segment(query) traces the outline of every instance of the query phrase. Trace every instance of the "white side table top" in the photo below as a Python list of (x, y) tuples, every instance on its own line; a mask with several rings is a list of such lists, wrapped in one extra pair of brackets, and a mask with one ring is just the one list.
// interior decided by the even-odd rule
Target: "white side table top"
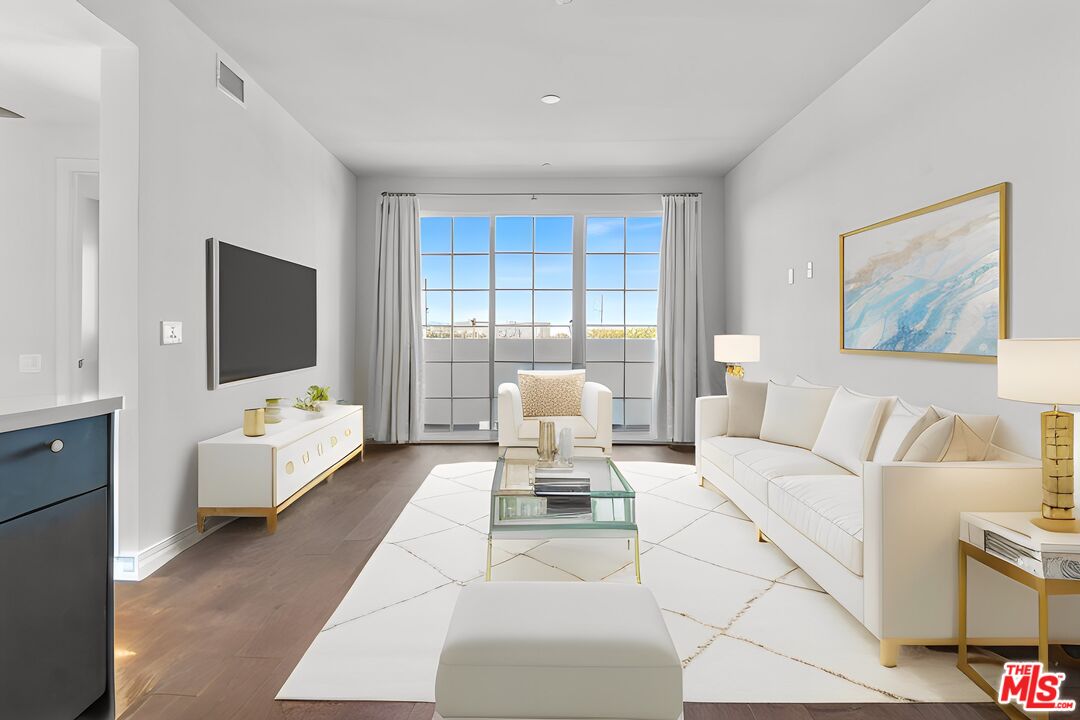
[(1080, 553), (1080, 533), (1065, 533), (1051, 532), (1034, 525), (1031, 521), (1041, 515), (1037, 512), (963, 512), (961, 516), (961, 539), (967, 539), (964, 531), (967, 525), (997, 533), (1022, 546), (1035, 551), (1046, 552), (1067, 552)]

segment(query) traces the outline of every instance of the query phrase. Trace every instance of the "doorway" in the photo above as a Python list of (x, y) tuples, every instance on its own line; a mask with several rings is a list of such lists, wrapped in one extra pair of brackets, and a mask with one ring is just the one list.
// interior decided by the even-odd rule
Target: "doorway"
[(99, 397), (99, 285), (100, 205), (98, 162), (94, 160), (59, 159), (57, 170), (58, 197), (57, 268), (57, 395), (75, 402)]

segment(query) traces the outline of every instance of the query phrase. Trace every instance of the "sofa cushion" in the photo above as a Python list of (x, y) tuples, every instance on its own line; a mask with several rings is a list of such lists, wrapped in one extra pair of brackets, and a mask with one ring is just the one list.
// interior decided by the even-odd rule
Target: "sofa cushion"
[(863, 538), (862, 483), (858, 477), (850, 475), (824, 475), (810, 476), (794, 475), (774, 479), (769, 482), (768, 499), (770, 510), (855, 574), (863, 576)]
[(845, 470), (823, 459), (804, 449), (770, 443), (766, 443), (765, 446), (742, 453), (735, 458), (735, 471), (733, 476), (736, 482), (766, 505), (768, 501), (768, 483), (770, 479), (787, 475), (842, 474)]
[(760, 435), (761, 439), (769, 441), (808, 449), (812, 447), (818, 435), (835, 391), (831, 388), (808, 388), (785, 386), (770, 382), (768, 389), (764, 414)]
[(763, 448), (774, 447), (771, 443), (755, 438), (717, 436), (704, 440), (701, 450), (702, 456), (714, 464), (729, 476), (734, 477), (734, 459), (738, 456), (749, 451)]
[(575, 438), (596, 438), (596, 430), (584, 417), (577, 415), (575, 416), (551, 416), (526, 419), (518, 428), (518, 437), (522, 439), (538, 439), (540, 421), (550, 420), (556, 422), (556, 436), (565, 427), (572, 428)]
[(851, 474), (843, 468), (809, 451), (800, 448), (784, 447), (778, 452), (779, 446), (773, 445), (771, 448), (747, 452), (737, 457), (738, 464), (743, 464), (752, 469), (767, 480), (779, 477), (798, 475), (846, 475)]
[(827, 412), (821, 429), (812, 449), (814, 453), (843, 467), (851, 473), (861, 474), (863, 461), (869, 456), (872, 444), (877, 435), (886, 399), (858, 395), (841, 386), (835, 393)]
[(518, 371), (518, 383), (520, 390), (524, 417), (576, 416), (581, 414), (583, 388), (586, 376), (584, 370), (556, 371), (533, 371)]

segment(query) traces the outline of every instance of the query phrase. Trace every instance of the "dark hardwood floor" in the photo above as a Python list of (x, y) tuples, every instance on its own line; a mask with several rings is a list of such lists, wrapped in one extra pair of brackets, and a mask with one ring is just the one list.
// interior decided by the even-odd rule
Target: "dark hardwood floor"
[[(365, 463), (354, 462), (339, 471), (331, 482), (312, 491), (280, 516), (277, 534), (267, 535), (262, 520), (238, 519), (209, 536), (141, 583), (118, 583), (116, 592), (117, 702), (123, 720), (200, 719), (339, 720), (357, 718), (377, 720), (430, 720), (434, 705), (423, 703), (363, 702), (278, 702), (273, 697), (340, 601), (385, 533), (432, 466), (441, 463), (496, 458), (495, 445), (369, 446)], [(1004, 717), (993, 704), (852, 705), (716, 704), (686, 703), (685, 720), (841, 720), (871, 718), (886, 720), (971, 720)], [(660, 446), (616, 446), (615, 459), (693, 463), (690, 451)]]

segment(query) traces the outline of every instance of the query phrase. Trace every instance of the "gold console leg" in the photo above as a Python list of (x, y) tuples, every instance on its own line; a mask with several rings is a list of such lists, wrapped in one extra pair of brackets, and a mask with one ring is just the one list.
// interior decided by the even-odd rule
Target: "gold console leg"
[(205, 516), (200, 509), (197, 513), (197, 518), (196, 527), (198, 533), (203, 533), (205, 530)]
[(885, 667), (897, 667), (900, 645), (897, 641), (889, 639), (880, 639), (880, 664)]
[(492, 537), (489, 535), (487, 543), (487, 555), (485, 573), (485, 581), (491, 581), (492, 556)]
[(274, 534), (277, 529), (277, 513), (272, 508), (266, 516), (266, 522), (267, 534)]
[(757, 537), (757, 541), (761, 543), (767, 543), (768, 539), (765, 535), (760, 528), (755, 528)]

